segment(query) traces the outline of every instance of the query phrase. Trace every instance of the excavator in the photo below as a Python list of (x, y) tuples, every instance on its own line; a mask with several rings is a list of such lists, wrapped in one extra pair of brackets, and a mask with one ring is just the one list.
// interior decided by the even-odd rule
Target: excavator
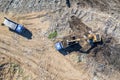
[(91, 31), (88, 32), (90, 33), (86, 36), (85, 34), (84, 37), (91, 46), (95, 46), (95, 44), (102, 42), (102, 38), (100, 34), (98, 33), (96, 33), (96, 34)]

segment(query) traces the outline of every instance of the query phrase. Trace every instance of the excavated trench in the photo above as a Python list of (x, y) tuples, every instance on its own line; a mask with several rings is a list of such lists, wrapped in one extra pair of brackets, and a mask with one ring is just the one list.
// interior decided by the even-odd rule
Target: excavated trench
[[(90, 65), (88, 66), (91, 67), (92, 67), (96, 70), (92, 72), (94, 72), (94, 76), (99, 76), (99, 73), (107, 76), (112, 75), (109, 73), (113, 71), (111, 70), (114, 70), (120, 72), (120, 60), (119, 62), (120, 58), (120, 54), (119, 53), (120, 49), (120, 45), (115, 43), (117, 42), (116, 39), (116, 38), (108, 34), (103, 33), (99, 34), (102, 35), (102, 41), (103, 43), (91, 49), (89, 53), (87, 53), (87, 56), (86, 58), (87, 62), (86, 63)], [(90, 48), (89, 44), (86, 44), (87, 40), (86, 42), (84, 38), (83, 40), (83, 35), (89, 34), (88, 33), (88, 31), (92, 31), (92, 28), (88, 27), (83, 21), (75, 16), (72, 16), (70, 21), (69, 22), (71, 30), (72, 30), (70, 34), (72, 35), (67, 36), (64, 38), (62, 39), (65, 40), (63, 39), (67, 40), (68, 38), (69, 37), (76, 36), (76, 38), (80, 38), (81, 39), (79, 44), (82, 46), (82, 50), (83, 50), (88, 50)], [(86, 54), (86, 53), (84, 53), (85, 51), (83, 53), (81, 52), (79, 53), (79, 57), (83, 56), (81, 55), (84, 54)], [(97, 67), (93, 66), (94, 65), (98, 66)], [(96, 33), (96, 31), (93, 32)], [(92, 62), (96, 61), (95, 62), (95, 63)], [(90, 66), (91, 64), (93, 65), (91, 66)], [(87, 45), (84, 45), (85, 44)]]

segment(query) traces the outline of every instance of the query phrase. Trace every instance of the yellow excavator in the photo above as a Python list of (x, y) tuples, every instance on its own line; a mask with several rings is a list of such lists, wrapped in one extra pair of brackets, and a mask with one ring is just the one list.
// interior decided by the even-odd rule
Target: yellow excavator
[(102, 38), (100, 34), (98, 33), (96, 33), (96, 34), (90, 31), (89, 32), (89, 33), (86, 37), (84, 34), (84, 37), (91, 46), (93, 46), (97, 43), (101, 43), (102, 42)]

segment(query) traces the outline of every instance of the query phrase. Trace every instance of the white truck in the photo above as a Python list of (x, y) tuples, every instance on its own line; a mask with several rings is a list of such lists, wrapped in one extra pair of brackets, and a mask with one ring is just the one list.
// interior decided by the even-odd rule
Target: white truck
[(24, 26), (21, 25), (8, 19), (5, 17), (4, 16), (5, 19), (3, 23), (3, 25), (7, 26), (9, 29), (14, 31), (15, 32), (19, 33), (20, 34), (25, 30)]

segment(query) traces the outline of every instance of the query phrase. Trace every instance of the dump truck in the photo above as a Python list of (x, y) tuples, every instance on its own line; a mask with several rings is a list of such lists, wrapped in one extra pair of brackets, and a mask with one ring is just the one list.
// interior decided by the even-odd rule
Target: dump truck
[(25, 30), (24, 26), (17, 23), (13, 21), (8, 19), (5, 17), (4, 16), (5, 21), (4, 19), (3, 25), (7, 26), (9, 29), (14, 31), (20, 34)]
[(56, 43), (55, 46), (56, 50), (63, 54), (63, 55), (67, 55), (67, 54), (72, 52), (75, 51), (80, 51), (81, 47), (78, 42), (69, 42), (67, 43), (66, 41), (66, 43), (62, 41), (60, 41)]
[(61, 50), (65, 50), (71, 47), (72, 46), (77, 45), (75, 44), (79, 44), (80, 39), (76, 39), (73, 35), (73, 37), (70, 37), (73, 39), (68, 38), (70, 39), (65, 39), (61, 41), (56, 42), (55, 45), (56, 50), (60, 51)]

